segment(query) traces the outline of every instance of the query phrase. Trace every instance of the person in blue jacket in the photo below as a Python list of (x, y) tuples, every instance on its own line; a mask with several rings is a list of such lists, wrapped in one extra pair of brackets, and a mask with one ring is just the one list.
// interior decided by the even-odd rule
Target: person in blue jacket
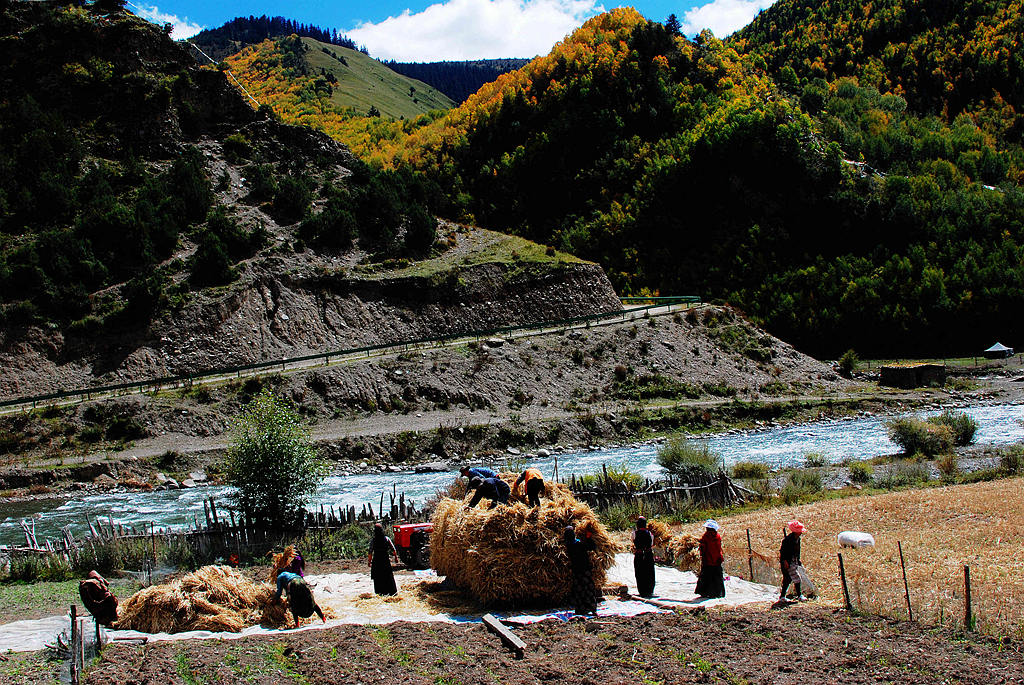
[(468, 488), (476, 491), (474, 496), (466, 508), (468, 509), (474, 507), (484, 498), (490, 499), (491, 503), (488, 508), (492, 509), (499, 503), (507, 505), (511, 491), (510, 486), (503, 480), (499, 478), (471, 478)]
[(498, 474), (492, 469), (483, 466), (471, 467), (465, 466), (461, 468), (460, 473), (463, 476), (471, 479), (476, 478), (484, 479), (489, 478), (496, 478)]

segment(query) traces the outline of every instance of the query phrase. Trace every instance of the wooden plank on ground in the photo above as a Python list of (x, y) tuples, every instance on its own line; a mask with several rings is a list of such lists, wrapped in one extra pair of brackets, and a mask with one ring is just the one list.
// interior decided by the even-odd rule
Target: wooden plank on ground
[(505, 646), (515, 654), (515, 658), (519, 659), (523, 658), (526, 645), (522, 640), (501, 623), (499, 619), (492, 614), (489, 613), (483, 616), (483, 622), (491, 632), (496, 633)]

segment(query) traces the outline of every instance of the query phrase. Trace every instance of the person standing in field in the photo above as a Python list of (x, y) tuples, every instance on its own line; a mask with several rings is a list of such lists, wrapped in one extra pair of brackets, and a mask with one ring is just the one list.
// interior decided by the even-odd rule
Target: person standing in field
[(370, 574), (374, 584), (374, 592), (378, 595), (397, 595), (397, 587), (389, 557), (394, 557), (397, 563), (397, 552), (392, 541), (385, 533), (381, 524), (377, 522), (374, 527), (373, 537), (371, 541), (368, 558), (368, 563), (371, 569)]
[(705, 524), (705, 531), (700, 540), (700, 547), (701, 567), (695, 590), (696, 594), (704, 598), (721, 598), (725, 596), (723, 565), (724, 560), (721, 537), (719, 533), (719, 525), (716, 521), (709, 519)]
[(582, 538), (577, 537), (574, 526), (569, 525), (564, 528), (564, 540), (571, 566), (572, 582), (569, 598), (577, 615), (596, 615), (596, 607), (597, 601), (593, 578), (593, 570), (590, 552), (596, 550), (596, 544), (591, 538), (591, 534), (588, 530)]
[(794, 587), (797, 601), (802, 601), (800, 572), (801, 568), (801, 559), (800, 536), (807, 529), (798, 519), (788, 522), (789, 533), (785, 536), (780, 549), (780, 569), (783, 577), (779, 600), (781, 602), (786, 601), (786, 593), (791, 582)]
[(514, 483), (512, 487), (513, 492), (517, 490), (520, 483), (524, 483), (524, 493), (527, 504), (532, 507), (540, 506), (539, 494), (544, 490), (544, 481), (541, 473), (538, 469), (530, 467), (526, 469), (522, 472)]
[(653, 535), (647, 527), (647, 521), (646, 517), (639, 517), (636, 523), (636, 528), (633, 532), (632, 537), (634, 557), (634, 568), (638, 594), (642, 597), (653, 597), (656, 580), (655, 575), (655, 565), (653, 551)]

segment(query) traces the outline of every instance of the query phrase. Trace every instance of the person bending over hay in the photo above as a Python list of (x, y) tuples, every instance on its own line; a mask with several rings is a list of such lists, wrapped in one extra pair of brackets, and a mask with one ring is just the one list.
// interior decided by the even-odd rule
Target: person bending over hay
[(268, 605), (273, 593), (272, 586), (254, 582), (240, 573), (226, 566), (207, 566), (167, 584), (153, 586), (137, 592), (121, 604), (119, 618), (111, 627), (150, 633), (176, 633), (197, 630), (207, 630), (215, 632), (239, 632), (248, 626), (259, 625), (278, 627), (287, 624), (286, 610), (283, 604)]
[(499, 478), (490, 478), (482, 479), (474, 477), (469, 483), (469, 489), (475, 489), (475, 495), (466, 507), (468, 509), (475, 507), (483, 498), (492, 500), (488, 508), (492, 509), (499, 504), (508, 504), (511, 489), (507, 482)]
[(89, 573), (88, 577), (79, 583), (79, 593), (85, 607), (100, 625), (109, 626), (117, 620), (118, 606), (118, 600), (110, 591), (107, 581), (96, 571), (94, 570)]
[(605, 582), (607, 570), (613, 565), (617, 546), (589, 507), (559, 487), (549, 487), (540, 506), (534, 508), (518, 502), (491, 510), (479, 508), (465, 510), (462, 501), (445, 498), (438, 502), (432, 519), (431, 548), (431, 565), (438, 574), (446, 576), (451, 583), (473, 595), (485, 605), (564, 607), (571, 593), (572, 569), (563, 534), (565, 527), (571, 524), (581, 537), (590, 532), (595, 551), (588, 551), (592, 566), (592, 585), (597, 593)]
[(274, 603), (281, 602), (282, 592), (287, 592), (288, 604), (294, 618), (296, 629), (300, 624), (300, 618), (310, 618), (314, 612), (326, 623), (326, 619), (323, 612), (313, 598), (311, 590), (303, 578), (294, 573), (283, 571), (277, 577), (277, 590), (273, 598)]
[(544, 490), (544, 480), (540, 471), (535, 468), (527, 468), (521, 473), (512, 486), (512, 491), (516, 492), (521, 482), (524, 484), (524, 497), (530, 506), (540, 506), (539, 494)]

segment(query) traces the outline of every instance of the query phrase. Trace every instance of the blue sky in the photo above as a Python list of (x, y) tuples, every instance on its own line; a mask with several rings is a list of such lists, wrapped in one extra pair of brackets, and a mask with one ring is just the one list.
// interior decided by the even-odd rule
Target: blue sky
[[(155, 22), (174, 24), (174, 38), (186, 38), (205, 28), (214, 28), (237, 16), (279, 15), (345, 33), (367, 48), (373, 57), (403, 61), (431, 61), (534, 56), (547, 53), (555, 43), (592, 16), (620, 5), (603, 3), (599, 0), (380, 0), (365, 2), (310, 0), (290, 3), (279, 0), (224, 0), (216, 3), (208, 0), (129, 0), (128, 9)], [(707, 27), (722, 38), (745, 25), (761, 10), (771, 5), (775, 0), (639, 0), (631, 5), (648, 18), (662, 22), (672, 12), (681, 20), (685, 34), (692, 36)]]

